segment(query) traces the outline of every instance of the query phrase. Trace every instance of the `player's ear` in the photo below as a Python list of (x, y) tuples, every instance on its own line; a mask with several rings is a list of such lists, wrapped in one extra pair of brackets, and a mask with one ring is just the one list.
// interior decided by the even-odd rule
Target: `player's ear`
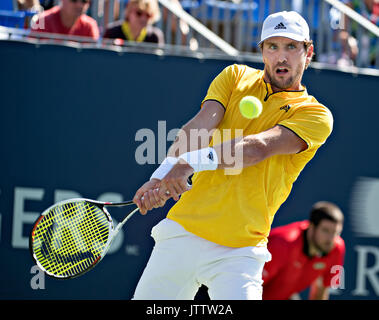
[(316, 228), (316, 227), (313, 222), (310, 222), (308, 228), (308, 233), (313, 234)]
[(307, 44), (306, 52), (306, 56), (305, 69), (307, 69), (314, 55), (314, 47), (312, 43), (308, 45)]

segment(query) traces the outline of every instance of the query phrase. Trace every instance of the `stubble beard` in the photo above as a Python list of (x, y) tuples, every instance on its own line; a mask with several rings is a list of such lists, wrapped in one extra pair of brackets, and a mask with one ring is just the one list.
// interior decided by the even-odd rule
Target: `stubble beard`
[(333, 248), (333, 244), (332, 243), (328, 243), (324, 245), (319, 243), (316, 238), (314, 234), (311, 240), (314, 247), (321, 253), (325, 255), (329, 253), (332, 249)]
[(293, 87), (296, 82), (301, 80), (303, 69), (301, 65), (297, 67), (295, 76), (291, 75), (286, 79), (281, 80), (276, 78), (269, 70), (269, 68), (265, 67), (265, 71), (269, 82), (273, 87), (283, 90), (286, 90), (292, 87)]

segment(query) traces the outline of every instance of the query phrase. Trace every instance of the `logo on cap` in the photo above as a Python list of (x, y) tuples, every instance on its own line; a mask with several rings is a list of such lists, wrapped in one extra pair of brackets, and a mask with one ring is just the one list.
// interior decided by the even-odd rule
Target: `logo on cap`
[(285, 25), (281, 22), (277, 25), (276, 26), (274, 29), (276, 30), (279, 29), (287, 29)]

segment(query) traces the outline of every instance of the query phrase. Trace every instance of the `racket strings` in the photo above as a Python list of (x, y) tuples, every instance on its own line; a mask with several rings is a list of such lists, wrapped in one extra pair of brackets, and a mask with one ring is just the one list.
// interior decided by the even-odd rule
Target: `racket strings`
[(108, 239), (109, 231), (109, 222), (106, 216), (101, 209), (87, 202), (71, 202), (53, 208), (44, 216), (35, 229), (33, 235), (33, 249), (36, 259), (47, 272), (56, 276), (67, 277), (76, 275), (82, 272), (91, 266), (99, 259)]
[[(73, 273), (79, 271), (80, 263), (84, 264), (83, 267), (88, 267), (88, 263), (93, 262), (88, 260), (88, 258), (92, 261), (91, 256), (87, 257), (88, 253), (90, 253), (87, 246), (87, 241), (91, 235), (91, 233), (85, 225), (80, 228), (73, 228), (71, 224), (69, 230), (64, 223), (71, 220), (67, 220), (58, 219), (57, 224), (61, 223), (64, 227), (57, 230), (53, 229), (53, 233), (47, 234), (52, 239), (50, 247), (49, 254), (53, 251), (53, 253), (60, 253), (52, 255), (55, 265), (52, 271), (54, 272), (58, 272), (62, 271), (62, 267), (68, 269), (65, 271), (72, 270)], [(80, 221), (80, 213), (82, 213), (81, 208), (77, 206), (67, 206), (66, 210), (60, 212), (59, 207), (57, 211), (61, 214), (68, 213), (67, 217), (72, 217), (72, 214), (76, 209), (78, 214), (77, 221)]]

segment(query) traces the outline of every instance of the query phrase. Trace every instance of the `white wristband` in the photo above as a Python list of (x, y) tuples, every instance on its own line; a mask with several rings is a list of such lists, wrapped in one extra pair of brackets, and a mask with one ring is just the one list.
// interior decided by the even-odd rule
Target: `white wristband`
[(179, 157), (187, 162), (194, 170), (194, 172), (197, 172), (209, 170), (216, 170), (218, 166), (218, 158), (217, 154), (213, 148), (209, 147), (202, 149), (188, 152), (181, 155)]
[(166, 175), (178, 161), (180, 159), (173, 157), (168, 157), (164, 159), (164, 160), (161, 164), (154, 172), (150, 178), (150, 180), (154, 178), (157, 179), (162, 180)]

